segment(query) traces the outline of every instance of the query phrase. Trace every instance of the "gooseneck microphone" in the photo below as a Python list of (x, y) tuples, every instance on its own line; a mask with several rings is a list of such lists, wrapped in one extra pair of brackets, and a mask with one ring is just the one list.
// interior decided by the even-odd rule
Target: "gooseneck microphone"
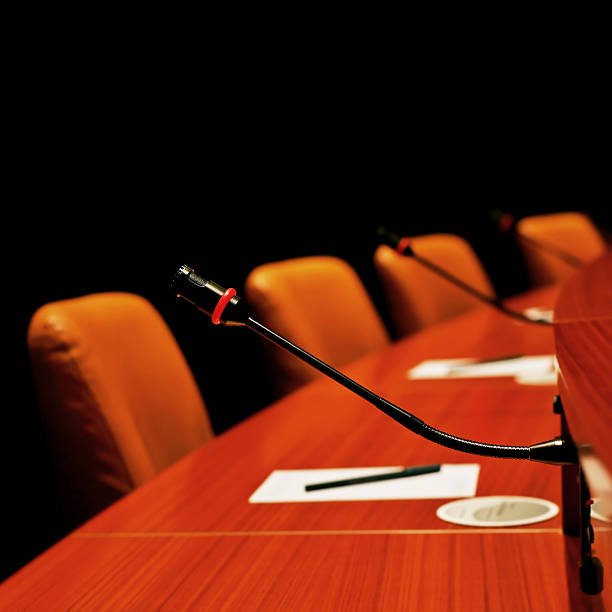
[(437, 265), (430, 260), (419, 255), (412, 250), (410, 238), (405, 237), (401, 237), (388, 231), (383, 227), (379, 227), (377, 231), (380, 241), (395, 250), (398, 254), (410, 257), (416, 261), (421, 265), (454, 285), (463, 291), (509, 316), (520, 321), (544, 325), (552, 325), (551, 321), (546, 319), (535, 317), (531, 317), (521, 312), (513, 310), (504, 305), (502, 301), (497, 298), (488, 296), (450, 273)]
[(518, 231), (514, 217), (509, 213), (496, 209), (492, 209), (489, 214), (492, 221), (496, 223), (498, 229), (503, 233), (510, 233), (516, 237), (516, 239), (554, 256), (571, 266), (575, 268), (580, 268), (586, 263), (579, 258), (551, 244), (545, 243), (525, 235)]
[(414, 433), (440, 445), (463, 452), (492, 457), (529, 460), (560, 465), (573, 464), (577, 462), (576, 450), (570, 439), (562, 437), (529, 446), (508, 446), (483, 443), (462, 438), (437, 430), (410, 413), (379, 396), (293, 343), (252, 318), (244, 301), (236, 293), (234, 289), (226, 289), (215, 283), (200, 276), (189, 266), (181, 266), (174, 275), (172, 287), (177, 297), (190, 303), (198, 309), (210, 316), (213, 323), (234, 326), (245, 326), (273, 343), (286, 350), (319, 371), (372, 404), (387, 415)]

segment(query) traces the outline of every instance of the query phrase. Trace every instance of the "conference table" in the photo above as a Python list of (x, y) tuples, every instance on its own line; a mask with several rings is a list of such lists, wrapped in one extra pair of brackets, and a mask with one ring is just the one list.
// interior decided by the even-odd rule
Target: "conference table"
[[(348, 390), (321, 376), (318, 380), (282, 398), (189, 455), (61, 540), (0, 585), (0, 610), (514, 610), (612, 610), (612, 588), (594, 596), (582, 593), (578, 584), (579, 540), (563, 534), (561, 513), (545, 521), (517, 527), (470, 527), (439, 520), (435, 510), (450, 499), (423, 499), (249, 504), (249, 497), (274, 470), (439, 464), (480, 464), (476, 496), (512, 495), (542, 498), (561, 506), (561, 467), (534, 462), (470, 456), (421, 439)], [(482, 306), (396, 342), (341, 369), (347, 375), (436, 428), (477, 441), (526, 446), (559, 436), (561, 417), (553, 412), (553, 398), (559, 391), (555, 383), (521, 384), (511, 377), (410, 379), (406, 372), (425, 360), (555, 354), (555, 328), (513, 320), (488, 306)], [(564, 288), (548, 286), (505, 301), (512, 308), (553, 307)], [(594, 520), (597, 553), (608, 568), (611, 552), (610, 523)], [(227, 411), (232, 409), (231, 392), (228, 388)]]

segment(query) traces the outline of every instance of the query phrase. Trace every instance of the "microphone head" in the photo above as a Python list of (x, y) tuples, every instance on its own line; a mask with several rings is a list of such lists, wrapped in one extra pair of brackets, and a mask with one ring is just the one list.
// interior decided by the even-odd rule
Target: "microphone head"
[(490, 218), (496, 223), (499, 230), (504, 233), (508, 231), (513, 227), (515, 222), (514, 217), (510, 214), (506, 212), (502, 211), (498, 209), (492, 209), (489, 214)]
[(215, 324), (234, 325), (244, 325), (249, 315), (243, 301), (236, 293), (234, 289), (226, 289), (214, 282), (203, 278), (190, 266), (182, 265), (175, 272), (172, 277), (171, 286), (177, 297), (186, 301), (209, 316)]
[(381, 225), (377, 230), (377, 234), (382, 245), (385, 244), (393, 249), (398, 253), (402, 255), (410, 256), (415, 255), (411, 247), (411, 239), (406, 237), (402, 237), (389, 231)]
[(401, 237), (389, 231), (382, 225), (377, 228), (376, 233), (381, 244), (385, 244), (391, 248), (396, 249), (398, 243)]

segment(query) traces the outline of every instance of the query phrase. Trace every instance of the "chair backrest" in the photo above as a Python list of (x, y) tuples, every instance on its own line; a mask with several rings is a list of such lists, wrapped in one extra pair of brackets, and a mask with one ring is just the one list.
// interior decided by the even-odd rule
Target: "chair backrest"
[[(265, 264), (253, 269), (245, 282), (245, 297), (258, 320), (334, 367), (339, 367), (389, 343), (390, 339), (382, 321), (358, 275), (349, 264), (339, 258), (324, 256), (312, 256)], [(271, 371), (278, 393), (286, 393), (320, 376), (318, 372), (292, 355), (274, 346), (265, 347), (272, 366)]]
[[(386, 245), (380, 245), (374, 253), (374, 264), (379, 276), (388, 305), (390, 318), (397, 334), (403, 336), (416, 332), (433, 324), (453, 317), (481, 304), (477, 299), (422, 265), (413, 258), (400, 255)], [(415, 253), (432, 262), (441, 268), (489, 297), (495, 297), (495, 292), (483, 267), (468, 242), (459, 236), (450, 234), (432, 234), (412, 238), (411, 246)]]
[(174, 337), (159, 313), (145, 298), (127, 293), (101, 293), (46, 304), (35, 312), (30, 322), (27, 339), (34, 382), (43, 421), (46, 427), (68, 521), (75, 525), (92, 516), (123, 495), (145, 482), (189, 452), (211, 439), (213, 435), (206, 408), (188, 365)]
[[(606, 249), (605, 242), (595, 226), (586, 215), (576, 212), (567, 212), (525, 217), (517, 222), (516, 230), (519, 235), (558, 249), (575, 257), (585, 263), (603, 255)], [(519, 237), (518, 244), (524, 257), (528, 272), (533, 285), (537, 286), (559, 283), (570, 277), (575, 272), (576, 268), (551, 252)]]

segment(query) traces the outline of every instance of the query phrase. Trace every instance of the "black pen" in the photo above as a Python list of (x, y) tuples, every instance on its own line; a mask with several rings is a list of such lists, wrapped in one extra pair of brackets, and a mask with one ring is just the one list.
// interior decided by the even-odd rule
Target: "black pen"
[(474, 366), (492, 364), (501, 363), (518, 359), (525, 357), (526, 355), (516, 354), (514, 355), (510, 355), (492, 358), (485, 358), (449, 366), (449, 374), (451, 375), (457, 371), (469, 370)]
[(463, 367), (475, 365), (500, 362), (513, 360), (525, 357), (525, 355), (519, 354), (514, 354), (510, 355), (498, 357), (480, 359), (463, 364), (451, 367)]
[(423, 466), (409, 467), (397, 472), (386, 473), (367, 476), (315, 484), (305, 485), (305, 491), (310, 491), (329, 488), (365, 483), (426, 474), (440, 471), (442, 465), (438, 464), (432, 464)]

